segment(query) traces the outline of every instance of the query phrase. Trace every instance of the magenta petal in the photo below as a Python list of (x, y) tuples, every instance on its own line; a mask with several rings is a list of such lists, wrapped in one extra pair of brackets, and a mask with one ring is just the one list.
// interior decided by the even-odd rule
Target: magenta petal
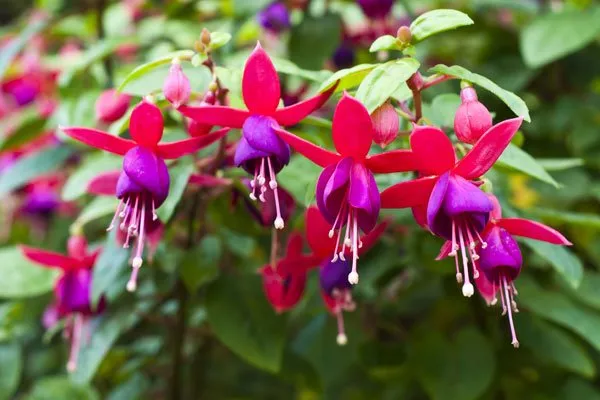
[(339, 259), (335, 261), (328, 261), (321, 266), (319, 275), (321, 288), (326, 294), (331, 295), (334, 290), (344, 290), (351, 289), (352, 287), (348, 280), (348, 276), (351, 271), (350, 261)]
[(76, 312), (86, 314), (91, 314), (91, 308), (90, 298), (92, 279), (92, 271), (87, 269), (79, 269), (64, 274), (58, 281), (55, 289), (59, 310), (65, 313), (72, 313)]
[(204, 125), (211, 125), (228, 127), (233, 128), (240, 128), (243, 126), (244, 122), (250, 115), (250, 113), (246, 111), (224, 106), (202, 105), (197, 107), (183, 106), (178, 107), (179, 112), (195, 121)]
[(449, 175), (448, 187), (444, 201), (444, 207), (446, 212), (452, 216), (464, 213), (488, 213), (492, 211), (493, 205), (487, 195), (479, 188), (472, 183), (459, 176), (453, 175)]
[(550, 227), (538, 222), (519, 218), (503, 218), (496, 221), (496, 223), (499, 227), (503, 228), (511, 234), (542, 241), (558, 245), (563, 245), (570, 246), (572, 243), (563, 235), (558, 231)]
[(252, 114), (272, 115), (275, 111), (280, 101), (280, 84), (278, 76), (274, 66), (268, 55), (262, 48), (258, 42), (257, 45), (245, 64), (242, 81), (242, 91), (244, 102)]
[(142, 193), (145, 189), (131, 180), (125, 172), (121, 172), (118, 179), (116, 187), (116, 197), (120, 199), (129, 194), (134, 193)]
[(494, 227), (487, 232), (483, 239), (487, 245), (485, 248), (482, 247), (479, 252), (479, 265), (490, 281), (498, 283), (501, 274), (504, 274), (512, 280), (516, 279), (520, 272), (522, 265), (522, 256), (517, 243), (507, 231), (498, 227)]
[(442, 174), (433, 188), (427, 206), (427, 224), (433, 233), (447, 238), (451, 236), (451, 226), (452, 222), (448, 215), (443, 212), (442, 208), (445, 196), (448, 189), (449, 173)]
[(108, 171), (110, 172), (105, 172), (98, 175), (88, 182), (86, 190), (89, 194), (108, 196), (113, 196), (115, 195), (117, 183), (120, 175), (120, 171)]
[(316, 187), (316, 199), (317, 205), (321, 213), (330, 224), (334, 222), (336, 215), (330, 214), (326, 206), (325, 199), (325, 189), (331, 177), (336, 169), (336, 164), (329, 166), (323, 170), (319, 176)]
[(475, 285), (479, 293), (486, 302), (487, 305), (490, 306), (494, 304), (497, 299), (496, 295), (500, 287), (499, 285), (496, 285), (489, 281), (485, 273), (481, 273), (475, 280)]
[(90, 146), (116, 154), (123, 155), (136, 145), (134, 141), (121, 138), (99, 130), (89, 128), (77, 127), (60, 127), (61, 130), (74, 139)]
[(237, 145), (234, 157), (234, 163), (236, 166), (244, 168), (249, 174), (254, 174), (255, 169), (256, 165), (256, 160), (270, 156), (269, 154), (258, 150), (252, 147), (244, 137), (241, 137)]
[(242, 134), (252, 148), (274, 157), (280, 169), (289, 162), (290, 156), (290, 150), (288, 145), (279, 137), (275, 131), (278, 126), (277, 122), (273, 118), (259, 115), (253, 115), (246, 120), (242, 129)]
[(130, 119), (129, 128), (130, 134), (137, 144), (151, 148), (153, 148), (161, 139), (163, 134), (164, 124), (162, 113), (159, 107), (154, 104), (144, 100), (134, 107)]
[(150, 150), (146, 148), (138, 146), (129, 151), (125, 156), (123, 163), (123, 170), (132, 181), (137, 185), (150, 192), (153, 196), (157, 207), (166, 199), (169, 190), (170, 180), (167, 168), (165, 162)]
[(366, 233), (370, 232), (376, 224), (380, 209), (380, 198), (376, 183), (374, 178), (370, 171), (361, 164), (355, 163), (352, 168), (350, 176), (350, 184), (348, 198), (349, 204), (357, 211), (358, 223), (361, 230)]
[(374, 132), (371, 118), (366, 108), (357, 100), (345, 92), (334, 112), (332, 134), (335, 147), (338, 152), (343, 156), (351, 156), (360, 159), (364, 159), (370, 148), (374, 136)]
[[(325, 188), (323, 197), (325, 206), (328, 212), (328, 215), (333, 216), (334, 220), (341, 208), (347, 201), (346, 196), (347, 188), (350, 178), (350, 173), (354, 160), (349, 157), (343, 159), (338, 163)], [(342, 224), (346, 222), (342, 220)]]
[(58, 306), (54, 303), (50, 303), (45, 310), (42, 317), (42, 323), (45, 329), (50, 329), (55, 326), (61, 317), (59, 313)]
[(281, 126), (291, 126), (296, 124), (314, 111), (321, 107), (331, 96), (337, 86), (337, 84), (323, 92), (313, 97), (303, 101), (276, 111), (274, 117)]

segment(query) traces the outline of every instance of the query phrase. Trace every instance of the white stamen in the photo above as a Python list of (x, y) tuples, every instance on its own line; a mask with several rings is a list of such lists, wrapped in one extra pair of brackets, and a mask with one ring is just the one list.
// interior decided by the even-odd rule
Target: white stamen
[(465, 283), (462, 288), (462, 290), (463, 296), (467, 297), (471, 297), (474, 293), (474, 286), (470, 283)]
[(336, 338), (337, 344), (341, 346), (342, 346), (346, 345), (348, 341), (347, 336), (343, 333), (339, 333)]
[(284, 227), (284, 221), (281, 217), (277, 217), (274, 222), (274, 227), (277, 229), (283, 229)]
[(258, 200), (257, 199), (256, 194), (255, 196), (254, 192), (252, 192), (249, 194), (249, 198), (254, 201)]
[(334, 238), (333, 237), (335, 233), (336, 232), (332, 229), (331, 229), (328, 234), (329, 239), (330, 238)]
[(273, 190), (277, 188), (278, 186), (277, 181), (273, 179), (269, 183), (269, 187)]
[(143, 259), (140, 257), (137, 256), (133, 258), (132, 263), (132, 267), (135, 268), (139, 268), (141, 267), (143, 263)]
[(349, 283), (354, 284), (352, 285), (358, 284), (359, 280), (359, 276), (358, 273), (353, 271), (349, 273), (348, 278)]

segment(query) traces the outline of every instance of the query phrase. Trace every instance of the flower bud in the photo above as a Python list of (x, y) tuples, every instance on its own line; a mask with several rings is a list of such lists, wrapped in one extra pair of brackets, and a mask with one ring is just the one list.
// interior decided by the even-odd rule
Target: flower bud
[(174, 59), (170, 68), (169, 73), (163, 85), (163, 92), (167, 100), (176, 108), (183, 104), (185, 104), (189, 99), (191, 91), (190, 81), (189, 80), (183, 71), (180, 63), (178, 59)]
[(404, 44), (406, 44), (410, 43), (412, 39), (412, 35), (409, 27), (407, 26), (401, 26), (398, 30), (396, 36), (399, 41)]
[(372, 113), (371, 117), (375, 134), (374, 137), (374, 142), (378, 144), (381, 148), (385, 148), (389, 144), (397, 137), (399, 129), (399, 118), (393, 106), (388, 102), (386, 102)]
[(468, 85), (461, 90), (461, 103), (455, 115), (454, 124), (454, 130), (459, 140), (466, 143), (473, 144), (492, 126), (492, 117), (489, 111), (482, 103), (478, 101), (477, 95), (475, 89)]
[(82, 260), (84, 259), (87, 253), (87, 242), (84, 236), (80, 235), (73, 235), (68, 239), (67, 246), (67, 250), (70, 257)]
[(98, 98), (95, 105), (95, 112), (97, 121), (108, 124), (116, 121), (122, 117), (126, 112), (129, 106), (130, 100), (130, 96), (122, 93), (118, 93), (115, 89), (107, 89)]
[(211, 40), (211, 36), (210, 31), (207, 30), (209, 29), (203, 28), (201, 34), (200, 39), (201, 43), (202, 43), (207, 46), (210, 44)]

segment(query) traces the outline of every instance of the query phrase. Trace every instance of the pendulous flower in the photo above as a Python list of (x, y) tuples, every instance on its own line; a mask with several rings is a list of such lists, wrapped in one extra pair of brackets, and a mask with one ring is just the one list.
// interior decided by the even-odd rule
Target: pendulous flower
[[(474, 287), (470, 280), (469, 267), (469, 258), (472, 265), (473, 277), (477, 278), (478, 274), (476, 263), (479, 257), (477, 250), (478, 243), (484, 249), (487, 245), (481, 236), (494, 205), (474, 181), (479, 178), (489, 170), (510, 142), (522, 122), (522, 118), (514, 118), (493, 126), (482, 136), (468, 153), (458, 163), (451, 140), (438, 128), (427, 126), (415, 126), (410, 138), (411, 147), (419, 165), (417, 169), (423, 177), (414, 180), (399, 183), (383, 191), (381, 195), (383, 208), (401, 208), (412, 207), (417, 222), (428, 227), (431, 232), (450, 241), (449, 254), (455, 257), (456, 276), (458, 283), (463, 283), (462, 290), (464, 296), (469, 297), (474, 294)], [(459, 253), (462, 260), (462, 273), (459, 265)]]
[[(373, 173), (388, 173), (414, 170), (417, 166), (413, 153), (408, 150), (397, 150), (368, 157), (367, 155), (375, 134), (371, 120), (367, 110), (359, 101), (345, 93), (336, 108), (333, 118), (332, 136), (337, 153), (321, 148), (282, 129), (275, 129), (281, 138), (297, 151), (318, 165), (325, 168), (320, 175), (316, 187), (316, 199), (319, 210), (331, 226), (329, 233), (330, 238), (337, 234), (336, 245), (333, 252), (332, 263), (340, 258), (344, 261), (344, 246), (350, 247), (352, 256), (352, 267), (348, 277), (349, 283), (358, 284), (357, 264), (359, 249), (362, 245), (359, 239), (360, 232), (369, 233), (374, 227), (378, 219), (380, 208), (380, 197)], [(341, 236), (345, 226), (345, 235)]]
[(98, 130), (80, 127), (60, 128), (69, 136), (88, 145), (123, 156), (123, 167), (116, 185), (116, 196), (120, 201), (108, 230), (117, 225), (122, 232), (126, 233), (124, 247), (129, 247), (131, 241), (135, 240), (132, 262), (133, 272), (126, 288), (131, 291), (135, 291), (138, 271), (143, 262), (142, 256), (147, 235), (156, 224), (157, 218), (156, 209), (160, 207), (168, 196), (170, 181), (165, 159), (175, 159), (194, 152), (212, 143), (225, 135), (229, 129), (224, 129), (202, 136), (169, 143), (159, 143), (163, 134), (164, 123), (161, 111), (156, 105), (144, 100), (134, 108), (131, 115), (129, 129), (132, 140), (124, 139)]
[(242, 81), (242, 95), (248, 111), (218, 105), (182, 106), (178, 109), (181, 113), (199, 123), (237, 128), (242, 128), (242, 136), (237, 147), (234, 160), (236, 165), (241, 167), (254, 177), (251, 181), (252, 191), (249, 197), (265, 202), (265, 191), (273, 190), (278, 217), (274, 221), (275, 228), (282, 230), (285, 224), (280, 212), (276, 175), (290, 160), (290, 150), (287, 144), (278, 137), (275, 130), (283, 126), (294, 125), (325, 103), (333, 92), (335, 86), (316, 96), (288, 107), (278, 108), (281, 97), (280, 83), (274, 65), (264, 50), (258, 44), (245, 64)]
[(166, 99), (176, 108), (188, 102), (191, 92), (191, 86), (188, 78), (183, 71), (180, 60), (178, 58), (174, 58), (170, 67), (170, 69), (163, 86), (163, 92)]
[(399, 129), (399, 119), (395, 109), (388, 101), (375, 110), (371, 115), (374, 131), (374, 142), (382, 148), (384, 148), (397, 138)]

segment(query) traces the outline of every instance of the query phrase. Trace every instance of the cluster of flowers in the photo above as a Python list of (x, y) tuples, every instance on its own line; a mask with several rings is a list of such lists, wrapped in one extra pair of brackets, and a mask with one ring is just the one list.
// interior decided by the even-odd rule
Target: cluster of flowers
[[(473, 296), (476, 287), (489, 304), (494, 304), (499, 294), (504, 313), (508, 313), (514, 347), (518, 346), (511, 316), (516, 310), (514, 281), (522, 268), (522, 256), (513, 235), (526, 237), (560, 245), (571, 244), (560, 233), (540, 223), (516, 218), (502, 218), (497, 198), (481, 189), (482, 177), (494, 164), (520, 127), (522, 118), (509, 119), (492, 126), (491, 114), (478, 100), (474, 89), (468, 85), (461, 90), (462, 103), (455, 116), (455, 131), (458, 138), (473, 147), (458, 161), (453, 143), (443, 131), (435, 127), (414, 125), (410, 138), (410, 148), (369, 155), (372, 142), (387, 145), (397, 136), (397, 116), (393, 107), (386, 105), (373, 118), (359, 101), (345, 92), (334, 110), (332, 132), (335, 152), (317, 146), (282, 128), (295, 125), (326, 102), (335, 90), (336, 85), (310, 99), (280, 108), (281, 88), (277, 73), (267, 53), (258, 44), (245, 64), (242, 82), (242, 95), (247, 111), (219, 104), (214, 92), (208, 91), (200, 105), (189, 105), (191, 86), (178, 61), (174, 60), (163, 88), (164, 95), (174, 108), (193, 121), (187, 126), (191, 137), (177, 142), (161, 143), (164, 125), (162, 111), (147, 97), (132, 109), (129, 127), (130, 140), (97, 129), (78, 127), (60, 128), (69, 136), (92, 147), (123, 156), (122, 171), (104, 173), (91, 181), (87, 191), (102, 195), (115, 195), (120, 201), (108, 230), (118, 229), (117, 238), (125, 248), (133, 244), (131, 256), (132, 273), (126, 289), (134, 291), (146, 247), (150, 255), (162, 235), (162, 224), (155, 213), (168, 197), (170, 181), (166, 160), (180, 158), (222, 139), (227, 151), (233, 151), (232, 163), (250, 173), (249, 198), (260, 206), (260, 221), (282, 230), (293, 206), (293, 199), (280, 186), (276, 175), (290, 162), (291, 148), (323, 168), (316, 186), (316, 206), (306, 210), (306, 236), (311, 252), (304, 255), (302, 233), (292, 233), (284, 256), (261, 269), (266, 296), (277, 311), (285, 311), (295, 306), (302, 296), (309, 270), (317, 266), (325, 305), (338, 319), (338, 344), (346, 343), (342, 313), (356, 308), (350, 291), (359, 281), (358, 260), (382, 235), (389, 222), (377, 223), (381, 208), (412, 208), (416, 223), (446, 241), (438, 257), (455, 257), (456, 276), (465, 297)], [(24, 254), (33, 261), (64, 270), (56, 286), (56, 303), (50, 314), (69, 317), (68, 334), (74, 346), (68, 367), (73, 368), (87, 317), (102, 311), (105, 302), (95, 309), (90, 305), (91, 270), (98, 252), (87, 254), (85, 239), (77, 235), (69, 241), (69, 256), (23, 247)], [(107, 121), (119, 118), (128, 109), (129, 97), (110, 92), (104, 94), (99, 107)], [(398, 183), (380, 193), (373, 174), (411, 171), (419, 175), (416, 179)], [(226, 181), (211, 176), (197, 175), (190, 179), (191, 184), (220, 185)], [(233, 147), (226, 144), (226, 135), (231, 127), (241, 129), (241, 137)], [(213, 125), (224, 128), (211, 132)]]

